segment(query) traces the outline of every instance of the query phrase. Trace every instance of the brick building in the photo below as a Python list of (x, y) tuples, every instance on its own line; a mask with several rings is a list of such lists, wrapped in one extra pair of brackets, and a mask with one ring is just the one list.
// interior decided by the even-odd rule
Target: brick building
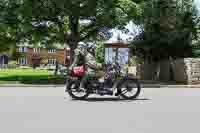
[(47, 65), (47, 64), (51, 65), (55, 65), (57, 60), (58, 64), (68, 65), (69, 62), (70, 50), (69, 48), (53, 48), (49, 49), (45, 48), (35, 48), (24, 46), (18, 46), (17, 48), (17, 52), (21, 54), (18, 55), (20, 55), (18, 59), (18, 64), (23, 65), (38, 66), (42, 64)]

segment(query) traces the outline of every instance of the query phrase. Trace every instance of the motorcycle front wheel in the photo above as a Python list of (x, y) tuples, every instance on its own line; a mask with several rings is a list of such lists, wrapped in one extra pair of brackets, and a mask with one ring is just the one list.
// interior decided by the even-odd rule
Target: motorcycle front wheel
[(130, 80), (126, 80), (122, 82), (121, 83), (118, 88), (120, 90), (120, 94), (123, 98), (133, 100), (131, 99), (135, 99), (139, 96), (141, 89), (140, 84), (138, 80), (128, 79)]
[(76, 80), (77, 81), (70, 81), (67, 86), (67, 91), (70, 96), (74, 99), (81, 100), (86, 99), (89, 95), (88, 91), (86, 91), (88, 90), (84, 88), (80, 88), (80, 81)]

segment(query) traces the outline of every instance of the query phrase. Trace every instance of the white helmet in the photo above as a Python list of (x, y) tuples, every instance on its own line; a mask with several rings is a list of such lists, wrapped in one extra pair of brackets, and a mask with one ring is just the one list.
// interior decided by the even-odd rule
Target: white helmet
[(78, 44), (78, 48), (86, 48), (86, 44), (83, 42), (79, 42)]
[(83, 42), (79, 42), (77, 48), (78, 50), (84, 54), (85, 54), (85, 53), (87, 50), (87, 45)]

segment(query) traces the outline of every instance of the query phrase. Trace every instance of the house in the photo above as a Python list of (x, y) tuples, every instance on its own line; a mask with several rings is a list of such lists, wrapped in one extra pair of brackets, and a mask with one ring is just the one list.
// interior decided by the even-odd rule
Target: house
[(60, 47), (52, 48), (38, 47), (34, 47), (22, 45), (17, 47), (17, 52), (21, 54), (20, 55), (18, 59), (18, 64), (23, 65), (37, 66), (42, 65), (55, 65), (57, 61), (60, 64), (67, 65), (69, 64), (69, 60), (70, 50), (69, 48)]

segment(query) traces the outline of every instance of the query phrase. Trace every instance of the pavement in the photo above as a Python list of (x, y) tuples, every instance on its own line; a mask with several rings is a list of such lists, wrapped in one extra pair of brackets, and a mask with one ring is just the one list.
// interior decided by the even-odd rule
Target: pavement
[(64, 93), (64, 87), (54, 86), (56, 87), (0, 87), (0, 131), (3, 133), (11, 133), (15, 132), (24, 133), (199, 133), (200, 113), (200, 108), (199, 104), (200, 98), (200, 89), (194, 88), (143, 88), (139, 97), (135, 100), (128, 100), (118, 99), (115, 97), (108, 97), (90, 96), (88, 100), (82, 101), (72, 100), (68, 95)]
[[(170, 83), (150, 83), (146, 82), (148, 83), (141, 82), (141, 87), (144, 88), (200, 88), (200, 84), (192, 85), (185, 85)], [(13, 83), (9, 84), (0, 84), (0, 87), (65, 87), (65, 84), (24, 84), (18, 83), (14, 84)]]
[[(140, 80), (141, 86), (143, 88), (200, 88), (200, 84), (190, 85), (181, 84), (177, 84), (174, 82), (163, 82), (148, 80)], [(65, 84), (23, 84), (19, 82), (0, 82), (0, 87), (65, 87)]]

